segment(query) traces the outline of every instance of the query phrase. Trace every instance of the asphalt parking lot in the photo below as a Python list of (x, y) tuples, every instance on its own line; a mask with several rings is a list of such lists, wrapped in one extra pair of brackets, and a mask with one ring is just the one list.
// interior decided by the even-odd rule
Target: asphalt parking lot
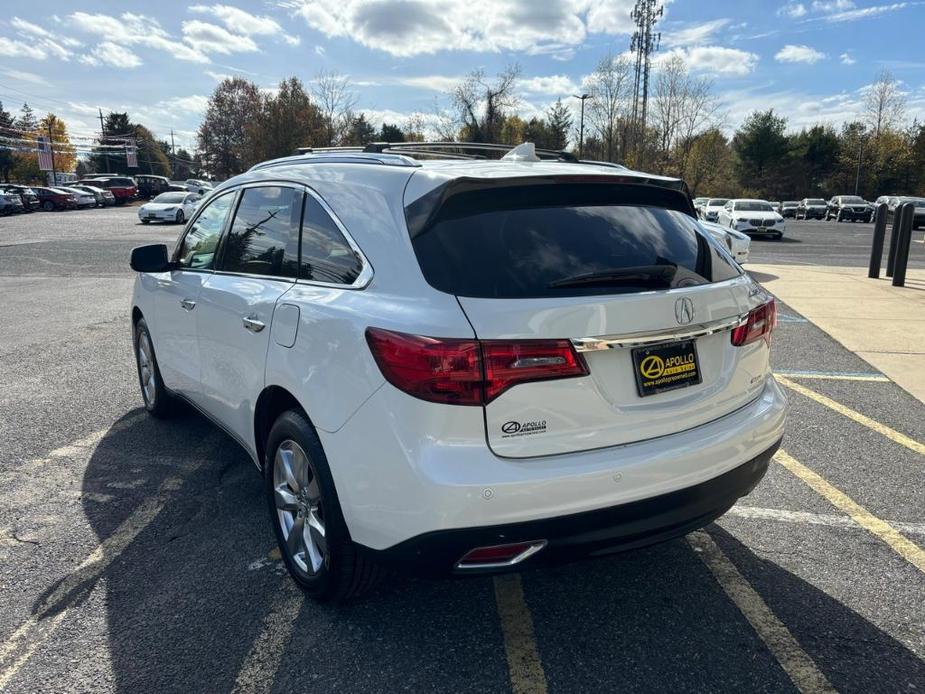
[[(925, 690), (925, 407), (785, 305), (774, 340), (773, 363), (791, 397), (792, 409), (782, 453), (757, 489), (706, 531), (636, 552), (497, 578), (433, 581), (389, 577), (365, 600), (342, 607), (320, 606), (301, 597), (278, 561), (257, 472), (236, 444), (196, 414), (164, 423), (143, 414), (134, 368), (128, 315), (132, 278), (126, 259), (132, 246), (175, 239), (180, 227), (138, 224), (132, 207), (0, 218), (0, 637), (0, 691), (285, 692), (608, 692), (612, 691), (741, 692), (915, 692)], [(753, 241), (753, 261), (866, 266), (872, 225), (790, 221), (784, 241)]]

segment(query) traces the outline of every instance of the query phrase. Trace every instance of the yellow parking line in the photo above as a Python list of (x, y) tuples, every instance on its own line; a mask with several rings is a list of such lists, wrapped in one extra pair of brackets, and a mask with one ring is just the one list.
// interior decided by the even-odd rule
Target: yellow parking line
[(803, 481), (832, 504), (849, 515), (859, 525), (885, 542), (901, 556), (925, 574), (925, 551), (903, 535), (890, 524), (872, 514), (819, 475), (780, 449), (775, 455), (774, 459)]
[(805, 694), (817, 694), (837, 692), (796, 639), (708, 534), (702, 530), (688, 534), (687, 540), (728, 596), (744, 616), (790, 678), (797, 689)]
[(520, 576), (515, 574), (494, 577), (494, 588), (497, 608), (500, 618), (513, 694), (546, 694), (547, 690), (546, 678), (538, 652), (535, 636), (532, 617), (524, 599), (523, 588)]
[(243, 692), (254, 694), (261, 692), (270, 692), (274, 685), (280, 664), (295, 627), (296, 620), (305, 601), (303, 593), (287, 578), (276, 597), (248, 654), (237, 675), (232, 694)]
[(777, 381), (793, 391), (805, 396), (862, 425), (921, 455), (925, 455), (925, 445), (881, 423), (808, 388), (792, 381), (784, 376), (776, 375)]

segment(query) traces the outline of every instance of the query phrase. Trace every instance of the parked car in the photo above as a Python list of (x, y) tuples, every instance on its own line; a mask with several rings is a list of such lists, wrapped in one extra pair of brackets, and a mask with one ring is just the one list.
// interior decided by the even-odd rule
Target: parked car
[(799, 205), (798, 201), (783, 201), (778, 212), (783, 218), (790, 217), (795, 218), (797, 209)]
[(720, 198), (710, 198), (704, 206), (699, 217), (705, 221), (715, 222), (717, 220), (719, 212), (728, 201), (728, 199)]
[(198, 194), (186, 192), (165, 192), (140, 207), (137, 214), (142, 223), (146, 224), (152, 221), (163, 221), (181, 224), (191, 217), (197, 206), (200, 198)]
[(16, 213), (20, 213), (24, 211), (24, 206), (21, 198), (17, 193), (10, 191), (8, 192), (0, 191), (0, 215), (8, 215)]
[(780, 201), (770, 201), (770, 204), (772, 208), (775, 212), (781, 213), (782, 207), (782, 205)]
[(185, 183), (181, 182), (182, 183), (171, 182), (167, 188), (164, 192), (190, 192), (189, 187)]
[(137, 188), (133, 178), (122, 176), (100, 176), (96, 177), (82, 179), (79, 183), (83, 185), (90, 185), (103, 188), (110, 191), (114, 196), (116, 205), (124, 204), (137, 196)]
[(702, 210), (706, 203), (709, 198), (705, 197), (696, 197), (693, 201), (695, 211), (698, 217), (702, 217)]
[(785, 222), (783, 216), (774, 211), (769, 202), (755, 199), (734, 199), (728, 201), (719, 214), (717, 222), (721, 225), (748, 234), (756, 234), (769, 235), (778, 239), (782, 238), (785, 230)]
[(198, 179), (186, 179), (185, 184), (188, 191), (204, 195), (213, 189), (213, 185), (209, 182)]
[(872, 221), (876, 221), (876, 210), (880, 203), (887, 203), (887, 223), (892, 224), (895, 211), (899, 204), (906, 202), (913, 202), (915, 206), (913, 221), (913, 228), (917, 229), (925, 225), (925, 198), (902, 196), (880, 196), (872, 203), (873, 207), (872, 214)]
[(283, 560), (294, 580), (314, 599), (340, 599), (367, 589), (382, 563), (429, 575), (490, 573), (585, 554), (605, 554), (683, 535), (719, 516), (761, 480), (783, 432), (787, 401), (771, 372), (769, 355), (776, 314), (774, 299), (701, 229), (683, 182), (636, 172), (562, 161), (424, 160), (410, 167), (405, 156), (357, 152), (349, 157), (312, 154), (261, 164), (221, 185), (201, 204), (171, 253), (164, 244), (134, 248), (133, 334), (138, 377), (145, 409), (154, 416), (167, 416), (177, 399), (192, 403), (235, 437), (263, 472), (266, 501)]
[(38, 197), (30, 187), (13, 184), (2, 184), (2, 190), (11, 192), (19, 195), (23, 204), (25, 212), (31, 212), (41, 208), (41, 203)]
[(91, 193), (81, 189), (67, 186), (69, 187), (58, 187), (55, 189), (75, 196), (77, 205), (77, 208), (92, 208), (97, 206), (97, 198)]
[(77, 199), (75, 195), (57, 189), (45, 187), (33, 187), (32, 189), (39, 199), (42, 209), (46, 211), (76, 209), (77, 205)]
[(804, 220), (813, 219), (817, 219), (824, 220), (828, 209), (826, 201), (822, 199), (814, 198), (805, 198), (800, 201), (795, 214), (795, 218)]
[(701, 224), (716, 240), (726, 247), (735, 260), (741, 265), (747, 262), (750, 249), (750, 237), (745, 234), (723, 226), (713, 222), (702, 221)]
[(105, 207), (115, 205), (115, 196), (108, 190), (90, 185), (75, 184), (69, 187), (86, 192), (94, 196), (96, 203), (98, 207)]
[(137, 175), (134, 177), (138, 188), (137, 195), (139, 198), (148, 199), (153, 198), (168, 190), (170, 183), (169, 178), (162, 176), (144, 174), (146, 175)]
[(913, 219), (913, 229), (918, 229), (923, 226), (925, 226), (925, 198), (904, 196), (905, 197), (900, 198), (900, 203), (910, 202), (914, 204)]
[(849, 221), (858, 221), (871, 222), (872, 211), (868, 204), (861, 198), (855, 195), (839, 195), (831, 198), (827, 205), (826, 221), (834, 219), (836, 222)]

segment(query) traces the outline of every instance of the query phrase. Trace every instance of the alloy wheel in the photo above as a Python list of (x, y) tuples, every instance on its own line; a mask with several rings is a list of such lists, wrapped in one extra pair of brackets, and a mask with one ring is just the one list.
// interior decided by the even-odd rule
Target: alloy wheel
[(274, 499), (281, 531), (289, 554), (298, 571), (307, 576), (317, 575), (328, 559), (328, 549), (322, 501), (317, 476), (308, 456), (298, 443), (287, 438), (278, 447), (274, 458), (273, 477)]
[(156, 378), (154, 365), (153, 352), (151, 346), (150, 339), (146, 331), (141, 331), (137, 341), (137, 354), (139, 373), (143, 395), (145, 402), (149, 408), (154, 406), (156, 402)]

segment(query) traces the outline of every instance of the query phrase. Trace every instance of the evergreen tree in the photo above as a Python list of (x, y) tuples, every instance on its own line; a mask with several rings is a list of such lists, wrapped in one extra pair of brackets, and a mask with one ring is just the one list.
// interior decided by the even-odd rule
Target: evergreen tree
[(546, 115), (547, 130), (549, 138), (549, 144), (550, 148), (558, 150), (563, 150), (567, 148), (570, 133), (572, 126), (572, 118), (571, 113), (567, 107), (562, 103), (561, 99), (559, 99), (547, 110)]

